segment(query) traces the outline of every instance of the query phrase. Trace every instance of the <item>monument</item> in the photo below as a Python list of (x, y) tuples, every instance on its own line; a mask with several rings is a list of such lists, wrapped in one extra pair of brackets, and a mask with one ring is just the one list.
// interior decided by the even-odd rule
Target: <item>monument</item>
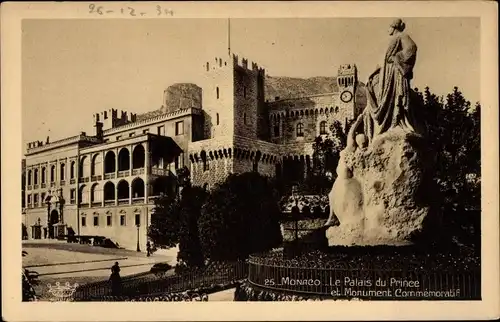
[(412, 91), (410, 86), (417, 54), (417, 46), (405, 31), (405, 24), (401, 19), (397, 19), (390, 25), (389, 33), (392, 38), (387, 49), (384, 60), (369, 77), (366, 87), (367, 97), (367, 105), (349, 130), (346, 148), (341, 152), (337, 170), (338, 176), (329, 195), (330, 205), (330, 216), (325, 226), (329, 246), (410, 245), (425, 231), (425, 224), (431, 215), (429, 189), (433, 177), (429, 167), (432, 163), (432, 155), (426, 143), (425, 127), (412, 99)]

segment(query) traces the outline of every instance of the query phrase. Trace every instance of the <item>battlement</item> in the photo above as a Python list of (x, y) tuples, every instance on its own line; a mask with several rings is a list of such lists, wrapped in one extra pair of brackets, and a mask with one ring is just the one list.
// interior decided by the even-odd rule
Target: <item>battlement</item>
[(50, 142), (48, 136), (46, 142), (40, 141), (34, 141), (27, 143), (27, 150), (26, 155), (28, 155), (40, 152), (59, 147), (67, 145), (74, 144), (81, 142), (86, 142), (91, 144), (95, 144), (100, 143), (100, 139), (93, 136), (86, 135), (86, 132), (80, 132), (80, 134), (78, 135)]
[(103, 124), (103, 128), (107, 129), (115, 127), (136, 121), (137, 116), (136, 113), (129, 113), (125, 111), (114, 109), (108, 109), (110, 110), (103, 111), (99, 113), (95, 113), (93, 116), (94, 124), (101, 123)]
[(343, 64), (339, 66), (338, 73), (339, 76), (342, 76), (356, 74), (357, 72), (357, 68), (355, 64)]
[(236, 67), (240, 67), (248, 71), (251, 71), (256, 72), (260, 75), (265, 75), (265, 69), (260, 67), (259, 66), (256, 62), (250, 61), (250, 66), (249, 64), (249, 60), (246, 58), (242, 57), (240, 62), (239, 56), (234, 54), (233, 55), (233, 66)]
[(228, 66), (228, 62), (219, 57), (215, 57), (215, 61), (214, 63), (206, 62), (205, 67), (207, 72), (213, 70), (221, 69), (226, 67)]

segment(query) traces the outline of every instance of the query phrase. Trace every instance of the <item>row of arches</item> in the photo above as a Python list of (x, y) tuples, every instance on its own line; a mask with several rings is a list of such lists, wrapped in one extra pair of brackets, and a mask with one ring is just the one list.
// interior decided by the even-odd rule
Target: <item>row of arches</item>
[(324, 108), (306, 109), (291, 111), (287, 111), (271, 112), (269, 117), (271, 121), (279, 121), (280, 119), (300, 117), (304, 117), (322, 115), (334, 114), (339, 112), (339, 108), (337, 105), (336, 107)]
[(147, 188), (143, 179), (138, 177), (133, 179), (130, 183), (126, 179), (120, 180), (116, 185), (113, 181), (108, 181), (102, 185), (98, 183), (95, 183), (91, 185), (82, 185), (79, 189), (79, 199), (80, 203), (85, 204), (106, 201), (115, 201), (116, 199), (120, 200), (134, 198), (145, 198), (146, 188), (149, 189), (149, 196), (158, 196), (164, 193), (168, 193), (174, 187), (171, 181), (165, 177), (159, 177), (152, 181), (150, 185)]
[(190, 160), (195, 163), (200, 161), (205, 162), (212, 160), (216, 160), (222, 158), (230, 158), (232, 157), (240, 159), (247, 159), (256, 161), (260, 161), (266, 163), (274, 163), (278, 161), (278, 156), (265, 153), (262, 153), (260, 150), (254, 151), (244, 149), (236, 148), (233, 151), (230, 147), (229, 149), (225, 149), (213, 150), (208, 151), (203, 150), (199, 153), (194, 153), (189, 155)]
[[(126, 171), (126, 170), (142, 168), (145, 166), (145, 161), (146, 153), (142, 144), (135, 146), (132, 152), (132, 159), (129, 149), (125, 147), (120, 149), (117, 157), (114, 151), (105, 152), (103, 165), (103, 158), (101, 153), (97, 153), (91, 156), (82, 156), (79, 163), (79, 169), (80, 177), (87, 177), (101, 175), (104, 173), (113, 173), (117, 171)], [(27, 182), (28, 186), (48, 183), (47, 181), (51, 182), (62, 181), (66, 180), (67, 174), (66, 163), (59, 163), (59, 178), (56, 177), (57, 171), (56, 164), (33, 169), (28, 169), (27, 174)], [(76, 175), (76, 160), (69, 163), (69, 175), (70, 179), (74, 179)]]

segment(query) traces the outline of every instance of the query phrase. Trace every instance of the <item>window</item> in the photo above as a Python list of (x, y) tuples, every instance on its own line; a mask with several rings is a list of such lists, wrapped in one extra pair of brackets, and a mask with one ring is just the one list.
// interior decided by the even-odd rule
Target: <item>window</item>
[(30, 170), (28, 171), (28, 175), (27, 182), (28, 180), (28, 185), (31, 185), (32, 183), (32, 171)]
[(135, 133), (133, 132), (131, 133), (129, 133), (129, 137), (134, 137), (135, 135)]
[(47, 169), (43, 168), (42, 169), (41, 175), (42, 175), (41, 179), (41, 183), (44, 184), (45, 184), (46, 176), (46, 170)]
[(274, 135), (275, 137), (279, 137), (280, 133), (279, 125), (275, 125), (274, 128)]
[(71, 179), (75, 178), (75, 162), (73, 162), (71, 163), (70, 172), (70, 177)]
[(70, 192), (70, 203), (74, 204), (75, 202), (76, 193), (76, 189), (71, 189)]
[(38, 194), (34, 194), (34, 202), (35, 206), (38, 206)]
[(296, 127), (296, 136), (298, 137), (302, 137), (304, 136), (303, 129), (303, 123), (298, 123)]
[(149, 129), (145, 129), (141, 132), (144, 134), (145, 134), (149, 133)]
[(136, 214), (135, 217), (135, 224), (136, 226), (140, 225), (140, 214)]
[(86, 227), (86, 217), (84, 216), (82, 216), (81, 221), (81, 225), (82, 227)]
[(165, 134), (165, 126), (159, 126), (157, 129), (157, 134), (161, 136), (164, 136)]
[(320, 135), (328, 134), (327, 133), (326, 126), (326, 124), (327, 126), (326, 121), (322, 121), (321, 123), (320, 121)]
[(245, 99), (246, 97), (246, 86), (244, 86), (243, 89), (243, 95)]
[(120, 218), (120, 224), (121, 226), (125, 226), (126, 224), (126, 219), (125, 215), (121, 215)]
[(184, 122), (182, 121), (178, 121), (180, 122), (176, 122), (176, 128), (175, 135), (180, 135), (184, 134)]
[(41, 198), (42, 204), (45, 200), (45, 196), (46, 194), (45, 193), (41, 193)]
[(219, 120), (219, 113), (217, 113), (216, 116), (216, 123), (218, 126), (220, 121)]
[(60, 166), (60, 180), (63, 181), (65, 180), (65, 165), (63, 162)]
[(245, 126), (247, 123), (246, 113), (244, 113), (243, 115), (244, 121)]
[(94, 216), (93, 219), (93, 225), (95, 226), (99, 226), (99, 218), (98, 216)]
[(119, 139), (120, 141), (122, 137), (121, 136), (117, 136), (116, 138), (117, 142)]
[(219, 99), (219, 87), (217, 87), (216, 90), (216, 98)]
[(106, 218), (106, 222), (107, 226), (111, 226), (112, 224), (112, 219), (111, 215), (108, 215)]
[(55, 182), (55, 166), (51, 166), (50, 175), (50, 182)]
[(27, 195), (27, 202), (30, 207), (32, 203), (32, 196), (31, 195)]

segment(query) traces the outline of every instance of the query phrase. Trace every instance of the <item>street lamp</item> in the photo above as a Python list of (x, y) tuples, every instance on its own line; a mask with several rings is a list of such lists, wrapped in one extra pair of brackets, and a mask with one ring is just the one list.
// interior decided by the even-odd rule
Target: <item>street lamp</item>
[(136, 225), (137, 229), (137, 247), (136, 251), (138, 252), (142, 251), (140, 249), (140, 243), (139, 236), (140, 236), (139, 232), (140, 224), (138, 224)]

